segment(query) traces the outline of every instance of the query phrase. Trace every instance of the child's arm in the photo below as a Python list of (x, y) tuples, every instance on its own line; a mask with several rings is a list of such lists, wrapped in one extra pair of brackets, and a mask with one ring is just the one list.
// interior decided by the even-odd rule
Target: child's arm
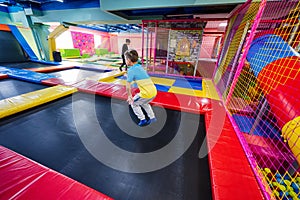
[(133, 103), (133, 99), (131, 91), (131, 83), (127, 82), (126, 83), (126, 91), (128, 96), (127, 101), (130, 105), (131, 104)]

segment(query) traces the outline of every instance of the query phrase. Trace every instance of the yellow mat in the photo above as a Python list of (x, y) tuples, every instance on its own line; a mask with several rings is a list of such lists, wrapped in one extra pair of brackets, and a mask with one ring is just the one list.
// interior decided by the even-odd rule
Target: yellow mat
[(182, 94), (189, 95), (191, 96), (204, 97), (204, 95), (203, 91), (199, 90), (197, 90), (185, 88), (173, 86), (167, 91), (171, 93)]
[(216, 100), (220, 100), (220, 98), (214, 85), (212, 81), (212, 80), (203, 79), (202, 82), (202, 90), (204, 93), (204, 97), (205, 97)]
[(120, 76), (124, 75), (126, 73), (125, 71), (121, 72), (118, 70), (113, 70), (115, 71), (111, 71), (109, 72), (103, 73), (99, 75), (87, 78), (87, 79), (92, 80), (98, 81), (101, 82), (105, 82), (109, 81), (109, 80), (114, 78)]
[(1, 118), (17, 113), (36, 106), (52, 101), (59, 98), (73, 93), (77, 91), (77, 88), (59, 85), (52, 87), (28, 93), (13, 97), (1, 100), (0, 103), (0, 118)]
[(158, 84), (168, 86), (172, 86), (175, 82), (177, 80), (173, 79), (162, 78), (156, 77), (151, 77), (152, 81), (156, 84)]
[[(220, 99), (212, 81), (213, 80), (203, 79), (202, 82), (202, 90), (197, 90), (188, 88), (173, 86), (176, 80), (174, 79), (163, 78), (157, 77), (151, 77), (152, 81), (156, 84), (168, 86), (171, 88), (167, 91), (169, 92), (179, 94), (183, 94), (192, 96), (208, 98), (216, 100), (220, 100)], [(101, 81), (115, 84), (124, 85), (126, 84), (126, 80), (122, 79), (114, 78), (118, 76), (112, 76), (108, 78), (101, 79)]]

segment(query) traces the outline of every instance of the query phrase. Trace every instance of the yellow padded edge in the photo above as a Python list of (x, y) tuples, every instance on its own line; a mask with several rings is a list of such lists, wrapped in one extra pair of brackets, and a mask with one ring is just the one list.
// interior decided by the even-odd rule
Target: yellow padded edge
[(59, 85), (52, 87), (28, 93), (13, 97), (1, 100), (0, 103), (0, 118), (1, 118), (17, 113), (36, 106), (46, 103), (59, 98), (73, 93), (77, 91), (77, 88)]
[(203, 79), (202, 82), (202, 91), (204, 92), (205, 96), (205, 97), (210, 98), (216, 100), (220, 100), (220, 98), (214, 85), (212, 81), (213, 80), (209, 80)]
[(151, 77), (152, 81), (156, 84), (164, 85), (168, 86), (172, 86), (175, 82), (177, 80), (173, 79), (163, 78), (155, 77)]
[(104, 73), (101, 74), (93, 77), (88, 78), (88, 79), (97, 81), (102, 82), (104, 82), (110, 79), (120, 76), (124, 75), (126, 73), (125, 71), (121, 72), (116, 70), (114, 71), (112, 71)]

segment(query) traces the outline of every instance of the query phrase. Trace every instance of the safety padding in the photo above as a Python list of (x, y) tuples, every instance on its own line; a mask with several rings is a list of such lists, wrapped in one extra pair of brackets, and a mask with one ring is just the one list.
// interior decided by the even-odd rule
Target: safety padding
[(7, 74), (0, 74), (0, 79), (4, 79), (9, 77), (8, 76)]
[(3, 31), (11, 31), (8, 25), (4, 24), (0, 24), (0, 30)]
[(245, 154), (238, 138), (227, 114), (223, 106), (218, 101), (212, 100), (211, 101), (212, 110), (205, 113), (205, 124), (207, 131), (206, 135), (207, 139), (208, 153), (211, 181), (211, 186), (214, 198), (215, 199), (247, 199), (260, 200), (264, 198)]
[(77, 91), (77, 89), (73, 87), (70, 87), (58, 85), (53, 87), (48, 88), (32, 92), (9, 98), (1, 100), (0, 103), (0, 118), (1, 118), (17, 113), (36, 106), (46, 103), (59, 98), (73, 93)]
[(49, 79), (51, 78), (55, 78), (55, 76), (54, 75), (46, 74), (35, 72), (28, 70), (14, 68), (4, 67), (0, 66), (0, 73), (2, 74), (6, 74), (11, 78), (16, 78), (14, 79), (22, 80), (30, 82), (39, 83), (43, 80)]
[(17, 26), (13, 25), (8, 25), (12, 33), (15, 37), (19, 43), (25, 51), (32, 61), (33, 60), (38, 60), (38, 57), (37, 57), (32, 49), (25, 39), (22, 34), (19, 30)]
[(111, 200), (113, 199), (72, 179), (46, 167), (31, 160), (17, 153), (2, 146), (0, 146), (0, 189), (1, 199), (45, 199), (43, 200), (52, 199), (66, 199), (107, 200)]
[(33, 68), (28, 68), (26, 69), (31, 71), (45, 73), (51, 72), (64, 70), (69, 69), (71, 69), (75, 67), (73, 66), (66, 66), (63, 65), (59, 66), (51, 66), (47, 67)]
[(198, 114), (203, 114), (206, 112), (211, 110), (211, 100), (207, 98), (204, 98), (198, 97), (182, 94), (178, 94), (166, 92), (158, 91), (156, 98), (152, 101), (152, 104), (160, 105), (166, 108), (187, 112)]
[[(197, 97), (181, 94), (177, 94), (165, 92), (158, 91), (156, 98), (150, 103), (152, 104), (159, 105), (167, 108), (181, 111), (194, 113), (198, 114), (202, 114), (206, 112), (211, 110), (210, 99)], [(125, 100), (127, 99), (126, 87), (122, 85), (118, 85), (100, 82), (92, 80), (85, 80), (72, 85), (72, 86), (77, 88), (80, 91), (99, 95), (109, 97)], [(133, 95), (139, 92), (138, 88), (133, 88), (132, 93)]]
[[(72, 86), (77, 88), (80, 91), (86, 92), (108, 97), (111, 97), (119, 99), (126, 100), (127, 99), (127, 95), (125, 86), (106, 83), (100, 82), (93, 80), (85, 80), (78, 83), (72, 85)], [(133, 89), (132, 92), (134, 94), (138, 92), (138, 89)]]
[(124, 72), (122, 72), (115, 70), (110, 72), (109, 72), (101, 74), (102, 75), (98, 75), (93, 77), (88, 78), (91, 80), (98, 80), (99, 82), (106, 81), (115, 77), (124, 75), (127, 72), (122, 71)]
[(73, 48), (71, 49), (60, 49), (61, 56), (64, 58), (81, 58), (80, 50), (77, 48)]

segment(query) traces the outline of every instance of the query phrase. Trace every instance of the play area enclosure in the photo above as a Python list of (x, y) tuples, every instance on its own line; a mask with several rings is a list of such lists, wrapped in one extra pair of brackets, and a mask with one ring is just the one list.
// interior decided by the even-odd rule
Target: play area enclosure
[(231, 16), (215, 72), (214, 81), (235, 126), (239, 138), (262, 190), (267, 199), (300, 199), (299, 191), (300, 179), (299, 173), (300, 153), (300, 97), (299, 93), (300, 73), (299, 46), (300, 38), (299, 21), (300, 5), (299, 1), (248, 1), (235, 13)]
[(170, 74), (175, 74), (191, 76), (202, 76), (199, 71), (201, 63), (199, 65), (199, 60), (203, 59), (206, 61), (212, 62), (211, 68), (214, 68), (217, 55), (219, 50), (222, 37), (224, 34), (224, 29), (220, 29), (218, 24), (227, 22), (223, 19), (175, 19), (173, 20), (143, 20), (142, 25), (142, 47), (143, 45), (142, 53), (142, 57), (145, 65), (149, 71)]

